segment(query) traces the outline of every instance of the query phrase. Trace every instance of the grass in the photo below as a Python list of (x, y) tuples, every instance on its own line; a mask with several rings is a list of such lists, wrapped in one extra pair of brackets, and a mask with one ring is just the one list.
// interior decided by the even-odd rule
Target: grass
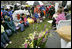
[[(50, 26), (52, 25), (46, 21), (48, 21), (48, 19), (45, 19), (44, 22), (38, 24), (36, 23), (32, 24), (31, 23), (29, 27), (24, 30), (26, 31), (20, 32), (20, 30), (18, 34), (13, 34), (10, 38), (10, 39), (12, 42), (12, 44), (8, 44), (10, 45), (6, 48), (19, 48), (24, 42), (25, 41), (24, 38), (28, 37), (29, 34), (34, 32), (35, 30), (39, 32), (41, 32), (44, 28), (45, 24), (48, 26), (46, 27), (50, 29), (49, 25)], [(33, 28), (34, 25), (34, 30)], [(35, 28), (38, 27), (37, 29)]]

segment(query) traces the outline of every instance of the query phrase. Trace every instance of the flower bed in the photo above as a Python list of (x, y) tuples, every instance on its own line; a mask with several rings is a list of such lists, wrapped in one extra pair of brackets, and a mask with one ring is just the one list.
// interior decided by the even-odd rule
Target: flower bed
[(25, 38), (25, 40), (24, 44), (21, 44), (23, 45), (19, 48), (44, 48), (46, 43), (48, 39), (49, 31), (46, 27), (46, 25), (44, 29), (42, 32), (33, 31), (35, 32), (32, 34), (33, 33), (29, 34), (29, 37)]

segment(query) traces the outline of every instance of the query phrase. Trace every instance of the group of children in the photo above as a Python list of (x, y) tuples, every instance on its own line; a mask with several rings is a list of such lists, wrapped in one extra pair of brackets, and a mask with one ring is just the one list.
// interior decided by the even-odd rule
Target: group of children
[[(48, 17), (53, 15), (55, 11), (53, 10), (55, 10), (54, 7), (55, 6), (51, 6), (47, 7), (48, 6), (44, 7), (46, 6), (42, 6), (39, 8), (36, 7), (38, 6), (35, 6), (31, 8), (32, 12), (29, 11), (30, 15), (27, 15), (23, 13), (21, 14), (17, 14), (15, 19), (14, 20), (12, 16), (13, 12), (14, 12), (12, 7), (11, 7), (8, 9), (4, 9), (4, 7), (1, 7), (1, 46), (2, 48), (6, 48), (10, 42), (10, 45), (12, 43), (8, 37), (9, 37), (13, 34), (16, 33), (17, 34), (18, 33), (18, 29), (20, 29), (20, 31), (24, 31), (25, 29), (25, 28), (29, 27), (29, 23), (28, 18), (32, 19), (33, 21), (37, 23), (39, 19), (40, 20), (43, 20), (44, 15), (46, 17)], [(28, 10), (29, 9), (30, 11), (29, 7), (28, 9), (25, 10)], [(54, 11), (53, 13), (50, 11)], [(49, 17), (51, 18), (53, 17)], [(18, 10), (18, 9), (17, 8), (17, 10)], [(23, 10), (23, 9), (22, 8), (22, 10)], [(31, 16), (31, 14), (32, 14), (32, 15)]]

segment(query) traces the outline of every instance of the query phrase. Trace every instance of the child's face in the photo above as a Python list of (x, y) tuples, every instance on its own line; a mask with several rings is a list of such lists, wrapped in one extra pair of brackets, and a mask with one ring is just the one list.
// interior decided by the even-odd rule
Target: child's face
[(25, 15), (23, 15), (23, 18), (25, 18)]
[(58, 15), (61, 13), (57, 12), (57, 16)]

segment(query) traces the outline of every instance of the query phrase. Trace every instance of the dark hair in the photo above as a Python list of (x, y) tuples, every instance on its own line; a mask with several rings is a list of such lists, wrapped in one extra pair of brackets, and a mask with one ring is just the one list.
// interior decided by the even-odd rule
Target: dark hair
[(10, 21), (10, 19), (12, 18), (8, 17), (8, 21)]
[(70, 10), (67, 8), (63, 10), (65, 11), (63, 12), (68, 12)]
[(14, 8), (10, 6), (11, 11), (12, 9)]
[(20, 14), (23, 16), (24, 14), (25, 13)]

